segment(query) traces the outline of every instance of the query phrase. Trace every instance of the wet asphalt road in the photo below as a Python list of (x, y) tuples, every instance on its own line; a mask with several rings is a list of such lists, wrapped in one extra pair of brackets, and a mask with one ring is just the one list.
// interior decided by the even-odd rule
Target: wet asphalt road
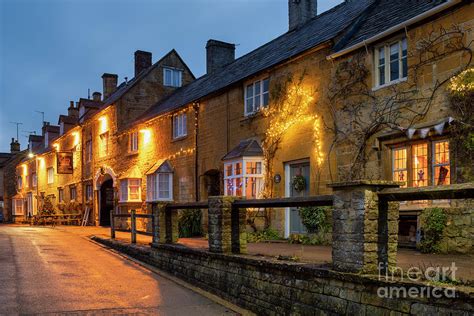
[(231, 315), (233, 312), (190, 290), (185, 288), (95, 244), (80, 236), (51, 228), (37, 227), (5, 226), (0, 224), (0, 315), (31, 314), (63, 314), (72, 313), (76, 315), (133, 314), (176, 315)]

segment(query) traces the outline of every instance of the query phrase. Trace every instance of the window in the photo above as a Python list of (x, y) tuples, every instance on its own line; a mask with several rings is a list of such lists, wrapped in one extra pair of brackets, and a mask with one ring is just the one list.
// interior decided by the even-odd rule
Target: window
[(162, 173), (158, 172), (147, 176), (147, 183), (148, 187), (147, 192), (147, 198), (149, 201), (168, 200), (172, 200), (173, 194), (172, 186), (173, 184), (173, 173)]
[(23, 199), (15, 199), (13, 200), (14, 208), (14, 214), (12, 215), (24, 215), (24, 203)]
[(405, 148), (398, 148), (393, 150), (393, 180), (396, 181), (405, 182), (405, 186), (404, 184), (403, 187), (406, 187), (408, 179), (407, 174), (407, 149)]
[(414, 187), (427, 186), (428, 184), (428, 143), (422, 143), (418, 144), (412, 146), (412, 179)]
[(108, 151), (108, 142), (109, 134), (110, 133), (106, 132), (100, 135), (100, 157), (104, 157), (107, 155)]
[(64, 202), (64, 189), (62, 188), (58, 188), (58, 202), (60, 203)]
[(121, 202), (134, 201), (141, 201), (141, 180), (139, 179), (124, 179), (122, 180), (121, 181)]
[(375, 49), (375, 63), (376, 79), (375, 86), (381, 86), (399, 81), (407, 77), (408, 68), (407, 63), (407, 41), (405, 37), (403, 39), (390, 44), (379, 47)]
[(87, 142), (86, 140), (85, 154), (86, 162), (91, 162), (92, 160), (92, 140), (88, 140)]
[(179, 138), (184, 137), (187, 135), (187, 115), (188, 114), (184, 113), (182, 114), (178, 114), (173, 116), (173, 138), (175, 139)]
[(243, 158), (243, 159), (225, 164), (225, 172), (224, 176), (225, 190), (225, 195), (242, 196), (249, 198), (258, 198), (262, 190), (263, 180), (262, 160), (253, 158), (254, 159)]
[(182, 83), (182, 71), (177, 69), (169, 68), (164, 68), (164, 77), (163, 81), (165, 86), (177, 87), (181, 87)]
[(269, 78), (260, 80), (246, 86), (245, 91), (245, 115), (255, 114), (261, 107), (266, 107), (269, 102)]
[(47, 132), (45, 132), (44, 136), (45, 148), (48, 148), (49, 144), (49, 133)]
[(418, 143), (405, 147), (392, 148), (392, 179), (395, 181), (405, 181), (407, 186), (419, 187), (431, 185), (445, 185), (450, 184), (450, 167), (449, 144), (448, 140), (437, 141)]
[(71, 186), (70, 189), (70, 200), (74, 200), (74, 202), (77, 198), (77, 191), (76, 186)]
[(32, 187), (37, 187), (37, 175), (36, 173), (32, 173)]
[(93, 190), (92, 185), (88, 184), (90, 185), (86, 185), (85, 192), (86, 194), (85, 199), (86, 197), (86, 201), (91, 201), (93, 198)]
[(55, 168), (51, 167), (47, 169), (47, 183), (50, 184), (54, 183), (54, 169)]
[(30, 187), (29, 181), (30, 179), (29, 175), (26, 175), (25, 178), (25, 187)]
[(129, 134), (129, 152), (137, 152), (138, 150), (138, 132), (133, 132)]
[(433, 180), (434, 185), (445, 185), (450, 184), (450, 169), (449, 146), (449, 141), (437, 141), (433, 143), (433, 150), (434, 154), (433, 161), (433, 170), (434, 182)]
[(18, 190), (21, 190), (23, 187), (23, 181), (22, 176), (18, 176), (17, 181), (17, 186)]
[(36, 204), (34, 203), (35, 201), (32, 193), (28, 193), (27, 195), (26, 202), (26, 208), (28, 216), (36, 215), (37, 213)]

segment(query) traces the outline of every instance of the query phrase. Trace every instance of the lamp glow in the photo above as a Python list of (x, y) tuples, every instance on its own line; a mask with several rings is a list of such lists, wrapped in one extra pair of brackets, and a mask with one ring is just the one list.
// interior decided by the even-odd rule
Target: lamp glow
[(106, 116), (102, 116), (98, 119), (100, 122), (100, 129), (101, 133), (103, 133), (107, 131), (107, 118)]
[(79, 144), (79, 133), (77, 132), (73, 132), (72, 135), (74, 137), (74, 141), (73, 145), (76, 146)]
[(53, 146), (57, 152), (58, 151), (60, 150), (60, 147), (58, 143), (54, 143), (56, 144), (53, 144)]
[(143, 129), (139, 131), (141, 132), (140, 133), (144, 134), (143, 135), (143, 144), (145, 145), (149, 143), (151, 138), (151, 131), (147, 129)]

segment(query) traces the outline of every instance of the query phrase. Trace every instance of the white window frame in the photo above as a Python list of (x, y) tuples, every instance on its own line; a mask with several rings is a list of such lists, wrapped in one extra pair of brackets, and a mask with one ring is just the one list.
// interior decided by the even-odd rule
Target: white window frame
[(49, 167), (51, 168), (47, 168), (47, 184), (53, 184), (54, 182), (54, 167)]
[(109, 139), (109, 132), (107, 131), (99, 135), (99, 153), (100, 157), (105, 157), (108, 155)]
[[(120, 180), (120, 202), (141, 202), (141, 179), (135, 178), (130, 178), (128, 179), (124, 179)], [(132, 199), (130, 198), (131, 194), (131, 187), (138, 187), (138, 198), (136, 199)], [(134, 183), (134, 182), (138, 181), (138, 184)]]
[(24, 199), (13, 199), (14, 206), (13, 211), (13, 215), (24, 215), (24, 210), (25, 212), (24, 205)]
[[(224, 163), (224, 195), (231, 196), (241, 196), (249, 198), (260, 198), (263, 191), (264, 182), (264, 165), (263, 158), (257, 157), (244, 157), (239, 159), (234, 160)], [(246, 194), (247, 184), (249, 178), (256, 178), (256, 188), (255, 197), (247, 197)], [(261, 165), (261, 173), (247, 173), (247, 164), (250, 163), (258, 163), (258, 161)], [(241, 183), (242, 189), (241, 188), (242, 195), (237, 195), (237, 179), (241, 179)], [(241, 165), (241, 173), (238, 175), (235, 174), (236, 166), (239, 162)], [(230, 175), (227, 174), (227, 170), (230, 166), (232, 169), (232, 174)], [(231, 192), (229, 191), (228, 186), (230, 180), (232, 184)]]
[[(269, 102), (269, 77), (252, 82), (252, 83), (245, 84), (244, 89), (244, 110), (245, 116), (252, 115), (258, 112), (262, 108), (268, 106)], [(252, 92), (251, 96), (248, 95), (248, 88), (251, 88)], [(267, 82), (267, 90), (264, 90), (264, 82)], [(248, 109), (250, 100), (252, 104), (251, 106), (252, 110)], [(265, 101), (265, 94), (267, 97), (267, 101), (265, 105), (264, 99)], [(256, 102), (257, 100), (259, 104), (257, 107)]]
[[(374, 89), (378, 89), (384, 87), (401, 82), (407, 80), (408, 72), (408, 65), (407, 61), (408, 55), (408, 45), (406, 37), (404, 37), (398, 40), (394, 41), (387, 44), (381, 45), (374, 48), (374, 79)], [(393, 44), (398, 44), (398, 51), (399, 75), (397, 79), (391, 80), (390, 75), (390, 70), (391, 65), (390, 58), (390, 49)], [(382, 85), (380, 82), (379, 68), (380, 54), (380, 50), (382, 47), (384, 50), (384, 75), (385, 81)], [(406, 76), (403, 76), (403, 68), (404, 60), (406, 60), (407, 66), (407, 72)], [(407, 49), (407, 53), (404, 57), (403, 52), (403, 45), (406, 45)]]
[(177, 114), (173, 115), (172, 122), (173, 139), (177, 139), (186, 137), (187, 135), (187, 112), (179, 114)]
[[(173, 87), (181, 87), (182, 85), (182, 75), (183, 71), (179, 69), (168, 67), (163, 67), (163, 84), (164, 86)], [(168, 73), (170, 76), (170, 81), (168, 81), (167, 76)]]
[(32, 192), (28, 193), (27, 192), (26, 202), (27, 214), (32, 215), (36, 215), (37, 213), (37, 209), (34, 197)]
[(139, 147), (138, 138), (138, 133), (136, 130), (135, 132), (131, 132), (129, 135), (129, 148), (128, 146), (129, 153), (134, 153), (138, 152)]
[(17, 181), (17, 186), (18, 190), (21, 190), (23, 187), (23, 178), (22, 176), (18, 176)]
[[(171, 172), (156, 172), (147, 176), (147, 202), (162, 201), (173, 201), (173, 184), (174, 174)], [(159, 187), (160, 179), (160, 178), (164, 177), (168, 177), (168, 188), (169, 196), (161, 196)]]
[(91, 201), (93, 198), (93, 186), (90, 184), (86, 184), (85, 189), (85, 200), (87, 201)]
[(64, 188), (58, 188), (58, 202), (60, 203), (65, 201), (64, 192)]

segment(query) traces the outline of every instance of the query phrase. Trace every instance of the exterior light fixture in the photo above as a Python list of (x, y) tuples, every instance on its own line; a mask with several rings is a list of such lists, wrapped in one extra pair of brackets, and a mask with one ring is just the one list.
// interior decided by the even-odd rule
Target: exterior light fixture
[(143, 134), (143, 144), (145, 144), (145, 145), (149, 143), (151, 139), (151, 131), (148, 129), (143, 129), (139, 131), (139, 132)]
[(34, 158), (35, 155), (31, 152), (29, 152), (28, 157), (30, 158)]
[(53, 146), (57, 152), (58, 151), (60, 150), (60, 147), (58, 143), (54, 143), (56, 144), (53, 144)]
[(77, 146), (79, 143), (79, 132), (73, 132), (72, 135), (74, 137), (74, 141), (73, 146)]
[(101, 133), (106, 132), (107, 130), (107, 118), (106, 116), (102, 116), (98, 119), (100, 122), (100, 129)]

